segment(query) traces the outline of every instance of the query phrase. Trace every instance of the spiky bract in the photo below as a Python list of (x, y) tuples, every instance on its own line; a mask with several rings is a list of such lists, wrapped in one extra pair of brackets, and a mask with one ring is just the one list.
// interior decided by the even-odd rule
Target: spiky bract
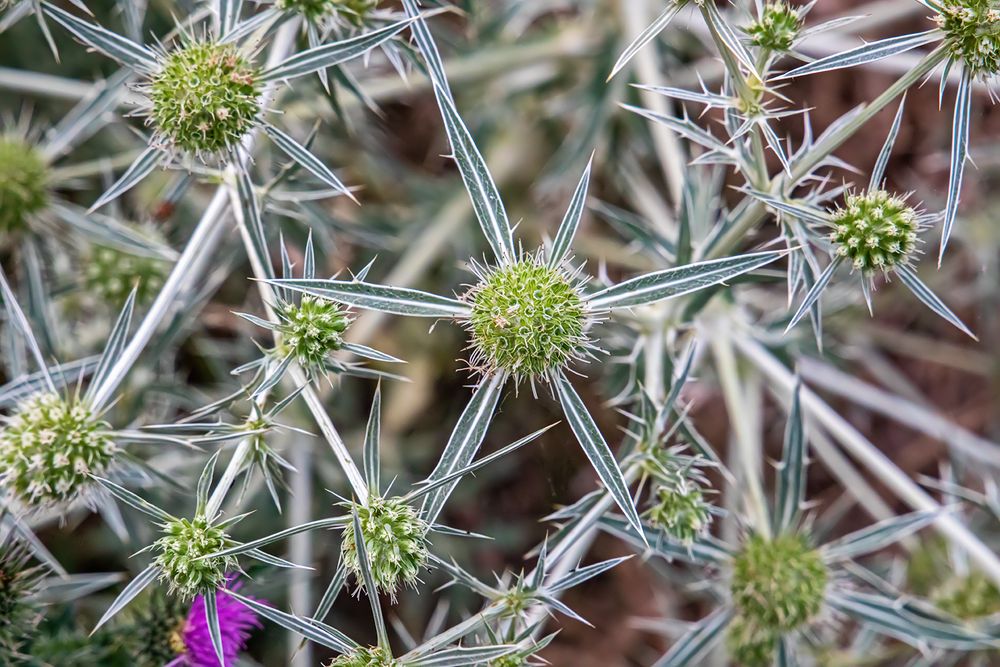
[(917, 233), (920, 227), (918, 212), (907, 204), (904, 198), (892, 195), (882, 189), (846, 195), (844, 206), (831, 213), (833, 229), (829, 239), (835, 244), (837, 255), (850, 261), (855, 268), (867, 274), (908, 264), (917, 249)]
[(148, 602), (137, 611), (134, 621), (128, 624), (128, 631), (132, 639), (130, 643), (132, 656), (139, 667), (160, 667), (171, 662), (184, 651), (183, 634), (186, 623), (186, 606), (182, 600), (154, 591)]
[(337, 657), (327, 664), (327, 667), (397, 667), (401, 664), (383, 649), (379, 647), (359, 647), (349, 654), (345, 654)]
[(117, 448), (108, 431), (110, 426), (96, 416), (86, 404), (74, 398), (66, 398), (54, 393), (38, 393), (22, 401), (0, 430), (0, 483), (29, 508), (76, 500), (92, 483), (91, 475), (104, 475), (114, 460)]
[[(379, 592), (392, 595), (402, 586), (414, 586), (429, 557), (427, 535), (429, 527), (416, 510), (401, 497), (371, 497), (367, 505), (355, 504), (352, 509), (358, 516), (375, 585)], [(344, 565), (362, 582), (361, 569), (355, 540), (353, 523), (348, 523), (344, 530), (341, 550)]]
[(235, 557), (229, 556), (203, 558), (230, 546), (230, 542), (224, 530), (210, 524), (203, 515), (190, 520), (185, 518), (176, 519), (162, 527), (162, 535), (153, 545), (157, 555), (155, 563), (161, 570), (160, 579), (168, 583), (170, 592), (185, 600), (191, 599), (200, 594), (212, 593), (225, 585), (228, 572), (238, 567)]
[(587, 310), (579, 292), (566, 272), (545, 265), (532, 256), (488, 273), (466, 296), (473, 306), (469, 324), (474, 352), (472, 364), (486, 372), (506, 371), (521, 379), (543, 378), (547, 373), (565, 366), (573, 359), (581, 356), (587, 341), (585, 334)]
[(944, 0), (939, 3), (939, 9), (935, 19), (945, 35), (945, 40), (952, 57), (965, 65), (974, 76), (985, 78), (993, 76), (1000, 72), (1000, 8), (994, 0)]
[(821, 610), (829, 575), (820, 553), (812, 547), (807, 537), (795, 534), (782, 534), (770, 540), (757, 534), (747, 538), (741, 551), (733, 559), (732, 568), (731, 595), (741, 618), (754, 629), (782, 632), (793, 630), (811, 621)]
[(792, 46), (802, 24), (802, 19), (798, 11), (781, 0), (774, 2), (768, 2), (758, 20), (750, 24), (745, 30), (754, 45), (768, 50), (780, 52), (788, 51)]
[(48, 201), (48, 167), (39, 152), (25, 141), (16, 137), (0, 136), (0, 232), (5, 234), (18, 231), (25, 227), (31, 215), (43, 209)]
[(321, 368), (324, 360), (330, 353), (340, 349), (343, 343), (343, 334), (350, 322), (350, 318), (339, 305), (329, 300), (306, 295), (301, 298), (299, 304), (286, 304), (276, 312), (280, 321), (278, 329), (281, 334), (281, 346), (280, 353), (294, 355), (299, 364), (307, 368)]
[(232, 44), (190, 41), (164, 57), (160, 69), (153, 77), (148, 92), (151, 102), (150, 119), (158, 134), (170, 145), (198, 155), (219, 153), (236, 146), (255, 125), (261, 110), (260, 96), (261, 90), (259, 69)]

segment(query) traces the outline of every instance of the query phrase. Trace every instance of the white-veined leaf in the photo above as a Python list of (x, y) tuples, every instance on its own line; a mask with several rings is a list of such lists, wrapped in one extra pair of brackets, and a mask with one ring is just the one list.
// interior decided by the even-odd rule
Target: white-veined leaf
[(278, 286), (312, 295), (337, 301), (348, 305), (402, 315), (439, 318), (456, 318), (470, 315), (469, 306), (457, 300), (408, 288), (392, 287), (357, 281), (286, 279), (278, 279), (269, 282)]
[(806, 314), (811, 312), (812, 307), (817, 301), (828, 284), (837, 269), (842, 262), (842, 258), (838, 256), (833, 259), (807, 293), (802, 303), (797, 310), (784, 331), (790, 331)]
[(218, 38), (225, 38), (233, 29), (237, 25), (243, 4), (242, 0), (216, 0), (214, 10), (216, 13), (218, 21)]
[(372, 571), (358, 512), (352, 511), (352, 524), (358, 564), (364, 586), (371, 608), (379, 645), (388, 652), (391, 650), (387, 631), (382, 613), (378, 590)]
[(341, 653), (349, 653), (360, 646), (341, 632), (319, 621), (290, 614), (242, 595), (226, 588), (224, 592), (249, 608), (259, 615), (283, 627), (325, 647), (333, 649)]
[(271, 124), (265, 122), (262, 127), (275, 144), (293, 160), (334, 190), (344, 194), (357, 203), (356, 198), (334, 173), (307, 149), (290, 136)]
[(113, 495), (130, 506), (146, 514), (157, 521), (164, 523), (170, 523), (176, 519), (163, 510), (114, 482), (104, 478), (96, 476), (91, 476), (109, 491)]
[(350, 352), (360, 357), (371, 360), (388, 363), (407, 363), (403, 360), (397, 358), (385, 353), (367, 346), (355, 343), (344, 342), (341, 346), (343, 350)]
[(887, 519), (875, 524), (853, 532), (823, 546), (822, 551), (826, 560), (833, 561), (850, 559), (880, 550), (931, 524), (939, 513), (934, 511), (917, 511)]
[(662, 32), (686, 3), (675, 0), (671, 0), (666, 9), (627, 46), (617, 60), (607, 78), (609, 80), (622, 70), (640, 49)]
[(402, 664), (408, 667), (468, 667), (485, 664), (514, 652), (518, 649), (518, 645), (499, 645), (467, 647), (456, 647), (446, 648), (412, 661), (407, 661)]
[(668, 652), (658, 661), (654, 663), (654, 667), (686, 667), (690, 665), (700, 663), (694, 661), (699, 660), (707, 654), (724, 636), (724, 631), (734, 614), (733, 608), (727, 605), (720, 608), (708, 616), (697, 622), (687, 633), (677, 640)]
[(225, 657), (223, 648), (222, 637), (217, 601), (216, 592), (212, 591), (202, 596), (204, 603), (205, 617), (209, 633), (210, 640), (215, 653), (221, 667), (226, 667)]
[(956, 97), (953, 119), (948, 192), (946, 203), (939, 256), (939, 265), (951, 235), (957, 214), (965, 165), (968, 155), (968, 148), (973, 75), (968, 67), (963, 67)]
[(850, 50), (824, 57), (773, 78), (775, 81), (870, 63), (913, 49), (941, 38), (941, 31), (934, 29), (924, 32), (892, 37), (865, 44)]
[(632, 558), (632, 556), (625, 556), (606, 560), (586, 566), (578, 568), (568, 573), (552, 584), (546, 587), (549, 592), (554, 593), (560, 592), (576, 586), (603, 573)]
[(873, 191), (877, 190), (881, 187), (885, 172), (901, 123), (906, 98), (905, 93), (901, 100), (891, 126), (871, 174), (869, 182), (868, 190)]
[(794, 528), (799, 516), (805, 497), (806, 475), (806, 458), (807, 446), (800, 403), (800, 387), (797, 383), (793, 395), (785, 432), (782, 458), (777, 477), (773, 526), (774, 532), (779, 535)]
[(229, 555), (236, 555), (249, 552), (258, 548), (296, 534), (313, 530), (343, 528), (349, 520), (347, 516), (341, 516), (316, 520), (297, 525), (247, 543), (238, 544), (215, 553), (205, 555), (201, 558), (216, 558)]
[(368, 421), (365, 433), (363, 453), (363, 464), (365, 475), (365, 480), (370, 493), (377, 496), (380, 492), (380, 449), (381, 427), (381, 383), (378, 383), (372, 402)]
[(48, 2), (41, 3), (47, 14), (85, 44), (125, 65), (146, 73), (154, 72), (158, 66), (155, 54), (145, 47), (95, 24), (80, 19)]
[(128, 341), (128, 334), (133, 311), (137, 288), (133, 288), (128, 297), (111, 332), (108, 336), (107, 342), (98, 363), (83, 401), (89, 403), (96, 388), (104, 383), (111, 368), (117, 360)]
[(154, 565), (150, 565), (134, 578), (122, 591), (103, 615), (92, 631), (92, 635), (127, 605), (156, 579), (160, 572), (160, 569)]
[(145, 149), (132, 163), (121, 177), (99, 197), (97, 201), (88, 209), (88, 213), (92, 212), (117, 198), (136, 185), (156, 168), (161, 161), (162, 155), (159, 148), (152, 146)]
[(914, 271), (909, 266), (897, 266), (894, 272), (916, 297), (936, 313), (961, 331), (974, 339), (978, 340), (968, 327), (919, 279)]
[(586, 206), (587, 193), (594, 155), (592, 154), (576, 188), (549, 252), (548, 265), (553, 268), (558, 267), (567, 256), (576, 233)]

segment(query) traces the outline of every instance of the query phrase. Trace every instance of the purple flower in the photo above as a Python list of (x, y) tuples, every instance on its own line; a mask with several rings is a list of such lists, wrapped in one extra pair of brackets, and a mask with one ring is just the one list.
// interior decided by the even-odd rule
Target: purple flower
[[(219, 591), (215, 592), (220, 626), (225, 667), (231, 667), (245, 647), (252, 630), (261, 627), (261, 622), (253, 611), (225, 593)], [(205, 600), (203, 595), (198, 595), (193, 602), (183, 627), (182, 638), (185, 652), (170, 663), (171, 667), (219, 667), (219, 662), (212, 644), (205, 611)], [(239, 590), (240, 584), (236, 583), (230, 586), (230, 590)], [(233, 581), (236, 577), (231, 575), (227, 581)]]

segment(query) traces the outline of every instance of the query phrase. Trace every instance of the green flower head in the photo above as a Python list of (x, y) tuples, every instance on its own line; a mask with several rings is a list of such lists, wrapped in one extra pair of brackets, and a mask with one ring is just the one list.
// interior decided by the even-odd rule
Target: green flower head
[(155, 565), (161, 569), (160, 579), (168, 583), (170, 592), (185, 600), (189, 600), (199, 594), (213, 593), (225, 585), (227, 573), (238, 566), (234, 556), (202, 558), (230, 546), (230, 541), (223, 529), (211, 525), (204, 516), (196, 516), (193, 520), (177, 519), (163, 526), (162, 535), (153, 545), (156, 552)]
[(98, 418), (85, 403), (53, 393), (38, 393), (22, 401), (0, 430), (0, 484), (27, 506), (36, 507), (75, 500), (89, 488), (92, 482), (90, 475), (104, 475), (114, 460), (117, 448), (108, 431), (111, 426)]
[(802, 18), (797, 10), (790, 6), (782, 0), (766, 3), (760, 18), (748, 26), (745, 30), (754, 45), (771, 51), (784, 52), (790, 49), (801, 28)]
[(44, 160), (37, 150), (22, 139), (9, 136), (0, 136), (0, 233), (8, 234), (25, 228), (31, 215), (45, 208), (48, 201), (48, 169)]
[(975, 77), (989, 77), (1000, 73), (1000, 8), (994, 0), (943, 0), (939, 3), (940, 9), (935, 19), (946, 36), (945, 40), (953, 58), (964, 64)]
[[(358, 516), (375, 585), (379, 592), (394, 595), (400, 586), (415, 586), (420, 572), (425, 566), (429, 556), (427, 535), (429, 527), (412, 506), (399, 497), (371, 497), (367, 505), (354, 504), (351, 508)], [(358, 581), (362, 581), (360, 564), (355, 540), (353, 523), (349, 523), (343, 531), (341, 551), (343, 561), (350, 572), (354, 573)]]
[(646, 516), (650, 522), (681, 542), (687, 544), (704, 535), (711, 523), (710, 505), (706, 500), (700, 486), (685, 480), (679, 484), (662, 484), (657, 488), (655, 501), (646, 512)]
[(159, 72), (154, 75), (147, 91), (151, 102), (150, 121), (164, 142), (181, 150), (200, 155), (220, 153), (235, 147), (255, 125), (262, 109), (260, 101), (261, 86), (258, 68), (232, 44), (189, 41), (163, 58)]
[(350, 322), (350, 318), (339, 305), (331, 301), (306, 295), (302, 297), (299, 304), (286, 304), (277, 311), (280, 322), (278, 330), (281, 334), (281, 346), (280, 353), (294, 355), (299, 364), (306, 368), (322, 368), (324, 360), (330, 353), (340, 349), (343, 343), (343, 334)]
[(784, 632), (794, 630), (811, 621), (819, 612), (823, 602), (829, 575), (821, 556), (804, 535), (784, 534), (770, 540), (755, 534), (747, 538), (740, 553), (735, 556), (732, 564), (731, 595), (740, 616), (752, 629)]
[(136, 288), (136, 303), (142, 305), (150, 302), (161, 289), (168, 273), (169, 265), (166, 261), (157, 258), (130, 254), (117, 248), (101, 246), (95, 247), (85, 268), (85, 285), (107, 303), (117, 308), (125, 302), (132, 289)]
[(932, 600), (941, 610), (957, 618), (970, 621), (1000, 613), (1000, 591), (990, 578), (976, 570), (941, 587), (932, 594)]
[(920, 228), (920, 214), (903, 199), (880, 190), (845, 195), (845, 206), (833, 212), (830, 239), (835, 246), (837, 255), (851, 261), (854, 267), (867, 275), (880, 269), (884, 271), (909, 263), (917, 250), (917, 235)]
[(400, 663), (394, 659), (390, 654), (380, 647), (359, 647), (350, 653), (339, 656), (327, 664), (327, 667), (399, 667)]
[(588, 342), (585, 332), (588, 318), (586, 307), (572, 278), (560, 269), (549, 267), (534, 257), (527, 257), (514, 264), (499, 268), (487, 274), (465, 296), (472, 306), (469, 328), (471, 334), (472, 366), (486, 373), (506, 371), (519, 380), (543, 378), (550, 372), (563, 367), (574, 359), (582, 356)]
[(741, 617), (735, 617), (728, 626), (726, 636), (726, 646), (731, 660), (734, 664), (743, 667), (771, 667), (774, 663), (775, 656), (779, 639), (778, 633), (772, 630), (758, 628)]

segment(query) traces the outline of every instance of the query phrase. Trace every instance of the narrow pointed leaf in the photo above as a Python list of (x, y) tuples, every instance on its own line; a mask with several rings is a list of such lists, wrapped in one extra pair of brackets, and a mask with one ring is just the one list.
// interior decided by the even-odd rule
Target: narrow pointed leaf
[(43, 2), (43, 6), (47, 14), (85, 44), (125, 65), (144, 72), (153, 72), (157, 67), (157, 60), (155, 54), (145, 47), (97, 25), (80, 19), (48, 2)]
[(174, 521), (174, 517), (156, 506), (140, 497), (131, 491), (105, 478), (94, 476), (94, 479), (107, 489), (110, 493), (123, 502), (155, 519), (160, 522), (167, 523)]
[(349, 520), (346, 516), (315, 520), (297, 525), (247, 543), (238, 544), (215, 553), (204, 556), (204, 558), (210, 558), (247, 553), (258, 548), (296, 534), (313, 530), (324, 529), (343, 528)]
[(597, 576), (615, 567), (625, 561), (629, 560), (632, 556), (625, 556), (606, 560), (583, 567), (577, 568), (561, 578), (556, 582), (547, 587), (547, 590), (554, 593), (569, 589)]
[(666, 28), (683, 6), (683, 3), (676, 0), (671, 0), (665, 10), (626, 47), (613, 66), (608, 78), (609, 81), (626, 66), (636, 53)]
[(238, 210), (241, 214), (241, 221), (250, 240), (253, 252), (257, 255), (257, 262), (264, 272), (266, 278), (275, 278), (273, 266), (271, 260), (257, 197), (247, 169), (236, 169), (236, 190)]
[[(199, 477), (196, 487), (196, 514), (201, 515), (204, 513), (208, 503), (211, 484), (214, 477), (215, 466), (221, 450), (217, 450), (212, 456), (204, 467)], [(211, 522), (215, 517), (205, 517)]]
[(548, 265), (554, 268), (559, 266), (566, 257), (568, 253), (579, 226), (586, 204), (587, 194), (593, 159), (592, 155), (575, 190), (565, 215), (561, 223), (549, 253)]
[(682, 636), (660, 660), (654, 663), (654, 667), (684, 667), (701, 664), (701, 660), (724, 636), (724, 631), (734, 615), (733, 609), (728, 606), (724, 606), (698, 622), (686, 634)]
[(870, 191), (875, 191), (881, 187), (888, 162), (900, 128), (906, 98), (905, 93), (901, 100), (889, 131), (871, 174), (868, 189)]
[(366, 481), (370, 494), (379, 495), (380, 491), (380, 449), (381, 427), (381, 384), (379, 383), (376, 388), (365, 433), (363, 456), (363, 462)]
[(242, 0), (217, 0), (215, 10), (217, 14), (219, 24), (218, 37), (223, 38), (227, 36), (238, 23), (243, 3)]
[(786, 332), (795, 326), (806, 314), (810, 313), (813, 306), (817, 302), (839, 266), (842, 262), (842, 258), (836, 257), (826, 268), (807, 293), (803, 301), (786, 327)]
[(453, 318), (467, 316), (470, 312), (469, 306), (457, 300), (408, 288), (392, 287), (357, 281), (286, 279), (267, 281), (281, 287), (337, 301), (348, 305), (401, 315), (438, 318)]
[(774, 532), (779, 535), (795, 528), (805, 497), (806, 475), (806, 443), (802, 413), (800, 403), (800, 387), (797, 383), (792, 396), (792, 403), (787, 422), (784, 438), (783, 454), (777, 479), (773, 525)]
[(868, 43), (850, 50), (828, 56), (799, 67), (776, 77), (772, 80), (780, 80), (865, 64), (884, 59), (897, 54), (905, 52), (940, 39), (941, 35), (939, 30), (935, 29), (924, 32), (893, 37)]
[(369, 600), (373, 616), (379, 646), (387, 651), (391, 651), (385, 623), (382, 614), (381, 605), (377, 588), (372, 571), (358, 512), (354, 511), (352, 515), (352, 522), (358, 563), (367, 596)]
[(353, 195), (350, 191), (334, 173), (307, 149), (290, 136), (271, 124), (263, 123), (263, 129), (277, 146), (293, 160), (334, 190), (344, 194), (356, 201)]
[(160, 573), (160, 569), (154, 565), (150, 565), (134, 578), (122, 591), (107, 610), (95, 626), (91, 634), (95, 632), (111, 619), (154, 581)]
[(126, 171), (108, 190), (104, 192), (90, 208), (91, 212), (114, 200), (136, 185), (157, 167), (161, 159), (161, 152), (159, 148), (150, 145), (133, 162)]
[(887, 519), (849, 534), (823, 546), (822, 550), (826, 559), (831, 561), (850, 559), (880, 550), (927, 526), (940, 514), (934, 511), (917, 511)]
[(360, 357), (371, 360), (388, 363), (405, 363), (403, 360), (361, 344), (344, 342), (342, 345), (342, 349), (350, 352)]
[(276, 608), (241, 595), (233, 590), (225, 589), (225, 593), (237, 600), (261, 616), (307, 639), (326, 647), (342, 653), (348, 653), (357, 648), (358, 644), (339, 631), (317, 620), (300, 617), (282, 611)]
[(518, 645), (498, 645), (464, 647), (453, 647), (444, 649), (413, 661), (403, 663), (408, 667), (471, 667), (477, 665), (491, 664), (492, 661), (514, 652), (518, 649)]
[(968, 154), (969, 131), (971, 112), (973, 73), (965, 66), (962, 70), (956, 97), (953, 119), (948, 194), (946, 203), (939, 256), (939, 264), (950, 238), (957, 215), (965, 166)]
[(914, 271), (909, 266), (901, 266), (896, 268), (894, 272), (916, 297), (940, 316), (964, 333), (974, 339), (978, 339), (972, 332), (930, 289), (919, 279)]
[(222, 640), (222, 636), (216, 596), (216, 592), (214, 591), (202, 596), (204, 603), (205, 615), (211, 643), (219, 663), (220, 667), (226, 667), (226, 664)]

